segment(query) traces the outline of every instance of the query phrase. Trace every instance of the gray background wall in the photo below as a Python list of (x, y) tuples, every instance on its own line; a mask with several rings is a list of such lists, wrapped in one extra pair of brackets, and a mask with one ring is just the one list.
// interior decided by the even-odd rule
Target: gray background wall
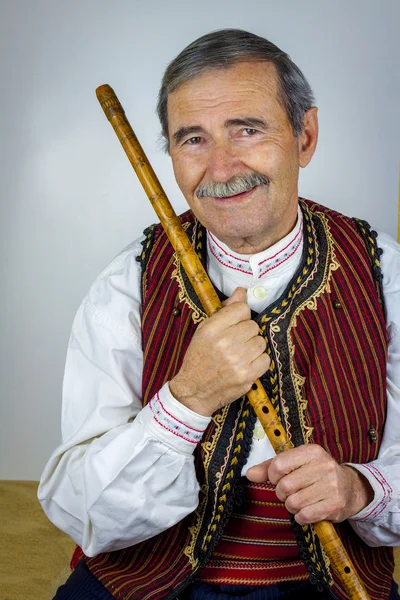
[(139, 235), (145, 226), (156, 218), (95, 97), (94, 89), (105, 82), (115, 87), (132, 124), (177, 211), (185, 210), (185, 203), (174, 182), (169, 160), (157, 146), (159, 127), (154, 111), (159, 82), (166, 64), (189, 42), (208, 31), (224, 27), (239, 27), (263, 35), (290, 53), (309, 79), (317, 95), (321, 127), (319, 148), (311, 165), (301, 175), (300, 193), (349, 214), (364, 218), (396, 237), (399, 141), (399, 38), (400, 4), (397, 0), (302, 0), (245, 0), (162, 1), (46, 0), (0, 0), (1, 179), (0, 184), (1, 249), (0, 478), (37, 480), (49, 455), (60, 440), (61, 383), (67, 342), (74, 313), (95, 276), (123, 246)]

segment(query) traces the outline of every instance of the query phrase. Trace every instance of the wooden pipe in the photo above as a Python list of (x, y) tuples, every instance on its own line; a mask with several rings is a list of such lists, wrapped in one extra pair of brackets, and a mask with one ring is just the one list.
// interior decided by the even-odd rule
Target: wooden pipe
[[(192, 246), (184, 230), (128, 121), (124, 111), (113, 89), (108, 85), (103, 85), (96, 89), (97, 98), (121, 143), (170, 241), (173, 246), (206, 313), (210, 317), (221, 308), (221, 303), (199, 258)], [(331, 522), (322, 521), (313, 525), (315, 531), (330, 561), (332, 568), (338, 577), (351, 600), (370, 600), (365, 588), (359, 578), (347, 553)], [(293, 447), (260, 381), (258, 379), (247, 394), (250, 402), (272, 445), (277, 454)]]

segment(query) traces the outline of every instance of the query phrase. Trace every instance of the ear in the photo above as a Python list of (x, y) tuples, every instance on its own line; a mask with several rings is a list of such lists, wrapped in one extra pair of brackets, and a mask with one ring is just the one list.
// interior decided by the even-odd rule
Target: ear
[(318, 111), (317, 107), (311, 107), (305, 114), (303, 118), (303, 130), (298, 138), (299, 160), (299, 166), (303, 168), (307, 166), (311, 160), (316, 148), (318, 139), (318, 117), (317, 113)]

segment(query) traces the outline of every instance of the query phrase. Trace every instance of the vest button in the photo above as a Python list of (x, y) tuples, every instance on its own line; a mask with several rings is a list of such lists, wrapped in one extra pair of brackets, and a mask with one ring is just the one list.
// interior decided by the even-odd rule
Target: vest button
[(175, 308), (173, 311), (173, 315), (177, 317), (181, 315), (181, 310), (179, 308)]
[(342, 308), (342, 305), (340, 301), (336, 299), (336, 300), (333, 301), (333, 306), (335, 309), (339, 309)]
[(378, 437), (376, 429), (372, 428), (370, 428), (368, 432), (368, 434), (370, 438), (371, 442), (376, 442), (378, 441)]

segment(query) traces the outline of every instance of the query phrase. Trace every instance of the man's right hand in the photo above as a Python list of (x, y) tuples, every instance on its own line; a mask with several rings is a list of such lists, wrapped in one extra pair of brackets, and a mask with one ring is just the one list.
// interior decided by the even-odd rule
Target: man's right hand
[(171, 393), (179, 401), (193, 411), (205, 416), (210, 416), (217, 410), (247, 393), (256, 379), (262, 376), (269, 367), (270, 359), (265, 352), (266, 342), (259, 333), (259, 327), (251, 318), (251, 312), (246, 302), (246, 291), (242, 288), (237, 288), (232, 295), (223, 304), (223, 308), (199, 325), (189, 345), (179, 372), (169, 383)]

